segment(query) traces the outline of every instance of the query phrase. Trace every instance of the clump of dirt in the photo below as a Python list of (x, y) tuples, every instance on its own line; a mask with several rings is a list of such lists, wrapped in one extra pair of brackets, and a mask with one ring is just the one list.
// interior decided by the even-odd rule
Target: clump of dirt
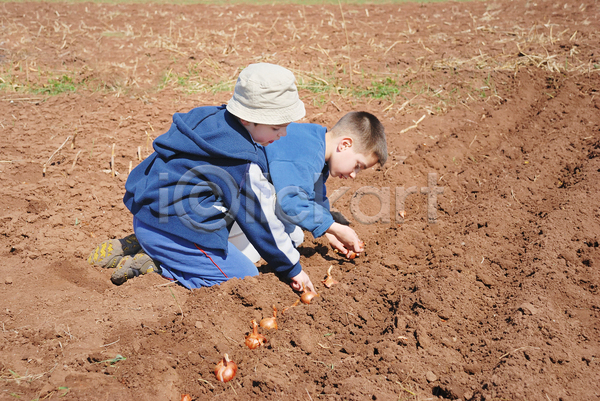
[[(309, 6), (245, 6), (1, 3), (0, 29), (1, 103), (0, 276), (0, 384), (1, 398), (116, 400), (124, 399), (179, 400), (184, 393), (195, 399), (386, 400), (462, 399), (579, 400), (600, 398), (599, 340), (600, 134), (597, 4), (592, 1), (560, 3), (514, 1), (505, 4), (491, 2), (341, 6)], [(346, 111), (367, 110), (379, 116), (387, 130), (390, 154), (387, 165), (362, 172), (354, 182), (329, 180), (328, 193), (343, 193), (333, 205), (350, 221), (367, 248), (359, 258), (348, 261), (332, 251), (325, 240), (309, 238), (300, 246), (301, 262), (320, 292), (313, 302), (282, 311), (300, 297), (263, 265), (259, 277), (231, 280), (219, 286), (188, 291), (153, 274), (113, 287), (109, 271), (87, 265), (87, 255), (101, 241), (131, 234), (131, 216), (121, 202), (128, 170), (151, 152), (151, 141), (169, 128), (172, 114), (199, 106), (225, 103), (232, 93), (212, 90), (215, 83), (231, 84), (241, 68), (254, 61), (275, 62), (293, 69), (300, 81), (318, 77), (320, 88), (301, 87), (309, 121), (331, 127)], [(269, 342), (254, 351), (243, 345), (252, 321), (271, 316), (276, 305), (278, 330), (260, 330)], [(239, 365), (235, 380), (222, 384), (213, 375), (214, 367), (226, 352)], [(327, 289), (321, 282), (330, 266), (337, 284)], [(19, 92), (26, 86), (42, 93)]]

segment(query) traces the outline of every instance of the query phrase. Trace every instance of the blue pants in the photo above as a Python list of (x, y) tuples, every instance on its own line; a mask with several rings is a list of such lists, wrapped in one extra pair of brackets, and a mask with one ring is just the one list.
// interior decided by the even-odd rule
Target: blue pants
[(229, 242), (227, 255), (221, 250), (205, 248), (184, 239), (149, 226), (134, 217), (133, 224), (134, 231), (141, 246), (150, 257), (160, 262), (163, 276), (171, 280), (176, 280), (188, 289), (217, 285), (234, 277), (241, 278), (249, 276), (255, 276), (259, 274), (258, 269), (242, 252)]

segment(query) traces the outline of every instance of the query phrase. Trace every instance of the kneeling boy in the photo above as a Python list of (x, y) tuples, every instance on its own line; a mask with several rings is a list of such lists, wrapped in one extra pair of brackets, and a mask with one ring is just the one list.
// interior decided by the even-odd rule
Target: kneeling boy
[[(133, 225), (135, 236), (124, 240), (108, 240), (90, 254), (89, 263), (106, 267), (117, 267), (111, 278), (115, 285), (159, 267), (163, 276), (190, 288), (215, 285), (234, 277), (254, 276), (259, 273), (254, 264), (228, 241), (229, 233), (235, 221), (259, 253), (282, 278), (290, 281), (293, 289), (300, 290), (304, 287), (314, 291), (313, 285), (299, 263), (299, 254), (274, 211), (274, 191), (265, 177), (268, 170), (265, 147), (285, 135), (288, 124), (303, 117), (305, 110), (296, 88), (294, 75), (286, 68), (260, 62), (249, 66), (240, 73), (232, 98), (227, 105), (199, 107), (185, 114), (175, 113), (170, 130), (153, 141), (155, 152), (132, 171), (125, 185), (124, 203), (134, 216)], [(106, 252), (109, 247), (115, 251)]]

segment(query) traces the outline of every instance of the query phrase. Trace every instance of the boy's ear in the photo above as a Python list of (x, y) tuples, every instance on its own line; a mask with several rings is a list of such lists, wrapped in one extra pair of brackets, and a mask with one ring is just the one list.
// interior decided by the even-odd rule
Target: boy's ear
[(243, 126), (246, 127), (252, 124), (254, 124), (246, 120), (239, 118), (240, 121)]
[(353, 145), (353, 139), (350, 137), (341, 137), (338, 143), (337, 149), (338, 147), (338, 151), (342, 151), (351, 148)]

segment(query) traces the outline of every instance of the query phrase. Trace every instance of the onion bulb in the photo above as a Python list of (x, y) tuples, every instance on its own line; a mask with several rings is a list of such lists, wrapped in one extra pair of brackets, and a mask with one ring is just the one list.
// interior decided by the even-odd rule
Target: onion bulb
[(236, 374), (237, 370), (237, 364), (229, 359), (228, 355), (225, 353), (223, 359), (217, 364), (214, 372), (218, 380), (222, 382), (227, 382), (233, 379)]
[(182, 401), (192, 401), (192, 399), (190, 395), (188, 394), (183, 394), (181, 400)]
[(277, 310), (274, 304), (273, 307), (273, 317), (267, 318), (263, 318), (260, 322), (260, 327), (268, 329), (273, 329), (277, 330), (278, 328), (276, 319), (277, 311)]
[(300, 298), (301, 302), (305, 304), (310, 304), (313, 298), (319, 296), (318, 294), (309, 290), (308, 291), (304, 285), (303, 286), (303, 292)]
[[(351, 260), (359, 256), (359, 253), (355, 253), (355, 252), (351, 250), (347, 253), (346, 257)], [(364, 243), (365, 242), (361, 241), (359, 243), (361, 247), (364, 247)]]
[(338, 284), (338, 281), (334, 280), (331, 275), (331, 271), (333, 267), (333, 265), (332, 265), (328, 268), (327, 272), (327, 276), (326, 279), (322, 280), (322, 282), (327, 288), (331, 288), (333, 285)]
[(266, 337), (261, 334), (258, 333), (258, 325), (255, 320), (252, 320), (253, 330), (250, 334), (248, 334), (245, 340), (246, 347), (247, 346), (251, 349), (255, 349), (267, 342), (267, 341)]

